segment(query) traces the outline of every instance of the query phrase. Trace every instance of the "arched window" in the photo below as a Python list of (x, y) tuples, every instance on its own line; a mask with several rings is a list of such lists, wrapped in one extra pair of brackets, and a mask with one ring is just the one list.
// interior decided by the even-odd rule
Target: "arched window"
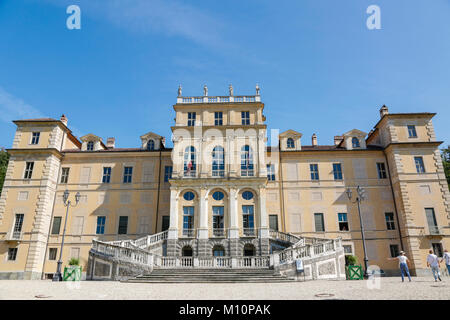
[(224, 256), (225, 254), (225, 250), (223, 246), (219, 245), (215, 245), (212, 250), (212, 251), (213, 256)]
[(241, 176), (253, 176), (254, 174), (253, 155), (251, 147), (247, 145), (246, 145), (241, 148)]
[(87, 144), (87, 150), (89, 151), (93, 151), (94, 149), (94, 143), (93, 141), (89, 141)]
[(292, 138), (288, 138), (287, 141), (287, 148), (291, 149), (295, 148), (294, 140)]
[(358, 148), (360, 147), (360, 143), (358, 138), (354, 137), (352, 139), (352, 147), (354, 148)]
[(186, 176), (195, 177), (196, 173), (196, 160), (195, 147), (191, 146), (187, 147), (186, 147), (184, 155), (184, 176)]
[(192, 247), (188, 246), (184, 246), (182, 249), (182, 256), (192, 256), (193, 254), (193, 252)]
[(253, 197), (254, 196), (252, 192), (250, 191), (245, 191), (242, 193), (242, 197), (246, 200), (251, 200)]
[(148, 139), (147, 146), (147, 150), (151, 151), (155, 150), (155, 145), (154, 140), (150, 139), (149, 141)]
[(247, 245), (246, 243), (244, 247), (243, 254), (245, 256), (254, 256), (255, 254), (255, 246), (253, 244), (247, 243)]
[(184, 193), (183, 198), (188, 201), (190, 201), (194, 199), (195, 197), (194, 193), (190, 191), (188, 191)]
[(223, 147), (219, 146), (217, 146), (213, 149), (212, 154), (212, 176), (215, 177), (223, 177), (224, 175), (225, 162), (224, 155), (224, 151)]

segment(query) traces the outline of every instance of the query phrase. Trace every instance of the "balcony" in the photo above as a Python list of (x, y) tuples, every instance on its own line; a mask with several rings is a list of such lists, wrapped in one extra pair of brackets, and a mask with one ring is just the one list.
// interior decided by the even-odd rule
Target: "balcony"
[(7, 233), (4, 239), (6, 241), (21, 241), (23, 238), (23, 232), (19, 231), (11, 231)]
[(225, 237), (225, 229), (221, 228), (214, 228), (213, 231), (213, 237)]
[(196, 170), (191, 170), (189, 171), (185, 170), (184, 173), (184, 177), (196, 177)]
[(182, 232), (182, 236), (186, 238), (194, 238), (195, 236), (195, 229), (183, 229)]
[(254, 237), (256, 236), (256, 232), (254, 228), (243, 228), (243, 235), (247, 237)]
[(444, 235), (444, 233), (442, 228), (438, 226), (428, 226), (428, 234), (426, 235), (432, 235), (430, 236), (437, 235)]

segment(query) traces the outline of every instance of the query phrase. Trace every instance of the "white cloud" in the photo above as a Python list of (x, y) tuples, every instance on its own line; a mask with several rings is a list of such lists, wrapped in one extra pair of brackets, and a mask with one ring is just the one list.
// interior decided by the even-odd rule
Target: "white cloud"
[(32, 118), (40, 118), (44, 117), (40, 111), (34, 107), (28, 104), (19, 98), (16, 97), (7, 92), (4, 88), (0, 86), (0, 120), (9, 123), (13, 120)]

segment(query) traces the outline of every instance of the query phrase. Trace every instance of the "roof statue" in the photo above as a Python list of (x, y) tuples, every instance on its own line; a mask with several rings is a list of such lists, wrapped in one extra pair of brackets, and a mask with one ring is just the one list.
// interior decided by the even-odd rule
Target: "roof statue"
[(259, 96), (260, 94), (260, 88), (258, 84), (256, 84), (256, 96)]
[(181, 83), (178, 88), (178, 97), (181, 97), (182, 95), (182, 88)]
[(230, 83), (229, 88), (229, 96), (233, 96), (233, 87)]
[(203, 92), (204, 90), (204, 96), (208, 96), (208, 89), (206, 83), (204, 86)]

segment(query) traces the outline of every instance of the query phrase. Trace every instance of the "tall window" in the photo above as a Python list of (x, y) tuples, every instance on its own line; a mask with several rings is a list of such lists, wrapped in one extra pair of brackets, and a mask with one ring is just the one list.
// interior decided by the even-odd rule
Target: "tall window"
[(315, 213), (314, 215), (315, 227), (315, 231), (318, 232), (323, 232), (325, 231), (324, 224), (324, 220), (323, 213)]
[(62, 168), (61, 175), (60, 183), (64, 184), (68, 183), (68, 180), (70, 168)]
[(407, 128), (408, 128), (408, 132), (409, 138), (417, 138), (417, 135), (415, 125), (408, 125)]
[(394, 215), (392, 212), (388, 212), (386, 213), (385, 214), (386, 226), (387, 230), (395, 230)]
[(132, 181), (132, 175), (133, 167), (124, 167), (123, 183), (131, 183)]
[(105, 226), (106, 218), (105, 216), (99, 216), (98, 215), (97, 220), (96, 234), (104, 234), (105, 230)]
[(169, 229), (170, 223), (170, 216), (162, 216), (162, 231), (165, 231)]
[(439, 234), (439, 231), (437, 222), (434, 210), (434, 208), (425, 208), (426, 216), (427, 221), (430, 234)]
[(87, 144), (87, 151), (93, 151), (94, 149), (94, 143), (93, 141), (89, 141)]
[(342, 168), (341, 163), (334, 163), (333, 166), (333, 170), (334, 180), (341, 180), (343, 179), (342, 172)]
[(241, 148), (241, 176), (252, 176), (254, 175), (253, 156), (251, 147), (247, 145), (246, 145)]
[(223, 231), (224, 227), (224, 207), (222, 206), (214, 206), (212, 207), (213, 219), (213, 227), (215, 235), (220, 236), (225, 235), (220, 232)]
[(111, 175), (111, 169), (112, 171), (111, 167), (103, 167), (103, 172), (102, 183), (110, 183)]
[(395, 244), (394, 245), (390, 245), (390, 254), (392, 258), (398, 257), (399, 255), (399, 246)]
[(15, 220), (13, 232), (13, 238), (20, 238), (20, 235), (22, 231), (24, 216), (24, 214), (16, 214), (15, 216)]
[(381, 179), (386, 179), (387, 177), (386, 169), (385, 167), (385, 163), (381, 162), (383, 163), (377, 163), (378, 178)]
[(193, 235), (194, 223), (194, 207), (192, 206), (184, 206), (183, 209), (183, 235), (186, 236), (191, 236)]
[(188, 112), (188, 121), (187, 125), (190, 126), (195, 126), (196, 114), (196, 112)]
[(155, 144), (154, 140), (150, 139), (149, 141), (148, 139), (147, 146), (147, 150), (152, 151), (155, 149)]
[(8, 261), (15, 261), (17, 256), (17, 253), (18, 249), (16, 248), (8, 248)]
[(318, 164), (310, 164), (310, 170), (311, 176), (311, 180), (319, 180)]
[(249, 125), (250, 123), (250, 118), (249, 111), (242, 111), (241, 113), (242, 125)]
[(295, 144), (293, 139), (292, 138), (288, 138), (287, 141), (287, 147), (288, 149), (292, 149), (295, 148)]
[(32, 177), (33, 170), (34, 164), (34, 162), (26, 162), (25, 170), (24, 175), (24, 179), (31, 179)]
[(435, 255), (439, 257), (443, 257), (443, 248), (441, 243), (432, 243), (432, 248)]
[(341, 231), (349, 231), (348, 221), (347, 217), (347, 213), (338, 213), (338, 217), (339, 229)]
[(247, 235), (254, 235), (254, 206), (252, 205), (243, 205), (242, 208), (243, 220), (243, 224), (244, 234)]
[(214, 113), (215, 119), (215, 126), (219, 126), (223, 125), (223, 112), (216, 112)]
[(267, 167), (267, 177), (269, 181), (275, 181), (275, 168), (274, 164), (268, 164)]
[(172, 177), (172, 173), (173, 167), (171, 166), (165, 166), (164, 181), (164, 182), (168, 182)]
[(41, 132), (32, 132), (31, 144), (33, 145), (37, 145), (39, 143), (40, 133)]
[(278, 231), (278, 215), (269, 215), (269, 228), (272, 230)]
[(352, 139), (352, 147), (354, 148), (358, 148), (360, 147), (360, 143), (358, 138), (354, 137)]
[(186, 176), (195, 177), (196, 173), (196, 151), (195, 147), (191, 146), (190, 147), (186, 147), (184, 155), (184, 176)]
[(57, 254), (57, 248), (49, 248), (48, 260), (56, 260)]
[(53, 219), (53, 223), (51, 233), (53, 235), (58, 235), (60, 233), (60, 229), (61, 225), (62, 217), (55, 216)]
[(414, 157), (417, 173), (425, 173), (425, 170), (424, 166), (423, 157)]
[(212, 154), (212, 176), (217, 177), (223, 177), (224, 175), (224, 171), (225, 165), (224, 167), (225, 161), (224, 154), (224, 150), (221, 146), (217, 146), (213, 149)]
[(128, 216), (120, 216), (119, 219), (118, 234), (127, 234), (128, 220)]

